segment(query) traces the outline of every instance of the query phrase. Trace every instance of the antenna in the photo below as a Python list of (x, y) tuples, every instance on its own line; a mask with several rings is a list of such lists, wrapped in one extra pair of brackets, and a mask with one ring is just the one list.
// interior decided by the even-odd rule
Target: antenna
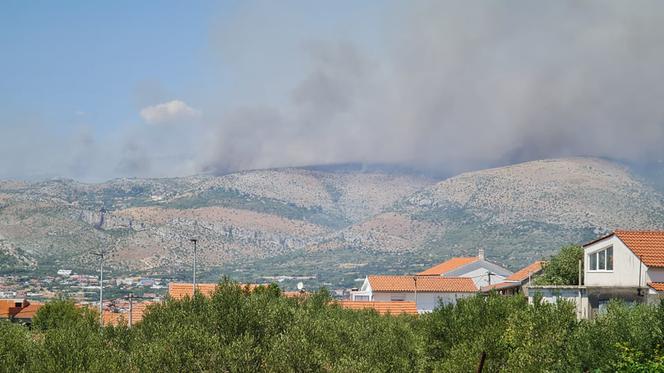
[(100, 270), (99, 291), (99, 307), (100, 319), (100, 323), (103, 327), (103, 266), (104, 258), (107, 253), (107, 252), (102, 249), (101, 248), (99, 252), (93, 252), (92, 254), (99, 257), (100, 259), (100, 267), (99, 272)]

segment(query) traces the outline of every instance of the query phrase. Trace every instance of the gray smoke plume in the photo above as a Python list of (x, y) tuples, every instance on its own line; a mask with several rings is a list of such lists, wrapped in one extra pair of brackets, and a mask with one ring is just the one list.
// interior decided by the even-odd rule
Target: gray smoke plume
[(526, 1), (474, 2), (438, 1), (413, 1), (395, 6), (386, 18), (383, 34), (387, 48), (380, 56), (366, 51), (351, 41), (311, 42), (305, 48), (311, 64), (309, 74), (293, 88), (290, 104), (280, 107), (255, 107), (230, 113), (213, 125), (214, 137), (202, 162), (202, 168), (222, 172), (238, 169), (348, 162), (395, 163), (452, 171), (483, 167), (493, 164), (572, 155), (589, 155), (636, 161), (664, 158), (664, 24), (664, 3), (655, 1), (570, 1), (540, 2)]

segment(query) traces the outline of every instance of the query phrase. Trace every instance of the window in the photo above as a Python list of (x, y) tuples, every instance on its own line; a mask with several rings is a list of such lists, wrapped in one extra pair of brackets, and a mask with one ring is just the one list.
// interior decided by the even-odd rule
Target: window
[(609, 247), (599, 251), (589, 254), (589, 271), (613, 271), (613, 247), (609, 245)]

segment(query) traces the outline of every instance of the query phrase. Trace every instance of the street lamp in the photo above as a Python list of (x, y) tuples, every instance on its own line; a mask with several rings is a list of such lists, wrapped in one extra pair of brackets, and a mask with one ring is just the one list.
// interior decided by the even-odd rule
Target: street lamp
[(196, 264), (197, 244), (198, 239), (190, 239), (191, 243), (192, 241), (194, 245), (193, 267), (193, 289), (192, 298), (194, 294), (195, 296), (196, 286)]
[(99, 308), (100, 320), (100, 324), (103, 325), (103, 265), (104, 257), (106, 253), (102, 248), (98, 253), (93, 253), (93, 255), (98, 256), (100, 259), (100, 265), (99, 272), (100, 270), (99, 291)]

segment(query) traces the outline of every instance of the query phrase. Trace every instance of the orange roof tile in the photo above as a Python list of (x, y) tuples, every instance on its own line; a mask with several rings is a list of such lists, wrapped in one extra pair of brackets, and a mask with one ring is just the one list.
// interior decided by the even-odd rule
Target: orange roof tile
[(455, 257), (428, 269), (417, 274), (419, 275), (426, 276), (439, 276), (458, 268), (475, 262), (480, 259), (477, 257)]
[(512, 281), (513, 282), (502, 282), (490, 285), (484, 286), (481, 289), (482, 292), (488, 292), (492, 290), (499, 290), (517, 287), (521, 286), (520, 282), (516, 282)]
[(652, 282), (647, 284), (652, 288), (657, 291), (664, 291), (664, 282)]
[(632, 231), (616, 230), (614, 233), (617, 237), (625, 243), (625, 245), (637, 255), (643, 263), (649, 267), (664, 267), (664, 231)]
[(413, 292), (416, 290), (419, 292), (475, 292), (478, 290), (471, 278), (459, 277), (421, 276), (393, 276), (371, 275), (368, 278), (372, 291), (377, 292)]
[(338, 302), (342, 308), (357, 310), (369, 309), (373, 309), (378, 313), (382, 315), (387, 314), (397, 315), (398, 314), (409, 314), (414, 315), (418, 314), (415, 302), (405, 301), (385, 301), (381, 302), (373, 301), (357, 301), (343, 300)]
[(537, 261), (523, 268), (504, 279), (507, 281), (517, 281), (521, 282), (527, 279), (531, 275), (538, 273), (542, 270), (544, 261)]
[(22, 308), (19, 312), (14, 315), (14, 318), (19, 319), (32, 319), (37, 312), (43, 305), (42, 303), (38, 303), (34, 302), (35, 303), (31, 303), (26, 307)]
[[(126, 313), (116, 312), (104, 311), (103, 319), (104, 325), (118, 325), (129, 322), (129, 315), (127, 311)], [(134, 325), (142, 320), (148, 306), (155, 302), (140, 302), (142, 303), (137, 303), (132, 306), (132, 325)]]
[[(169, 296), (173, 299), (181, 299), (185, 297), (192, 297), (193, 293), (193, 283), (169, 283)], [(196, 285), (197, 289), (202, 295), (207, 296), (211, 296), (217, 288), (217, 284), (213, 283), (202, 283)], [(253, 284), (240, 284), (240, 286), (251, 291), (257, 287), (267, 285)]]

